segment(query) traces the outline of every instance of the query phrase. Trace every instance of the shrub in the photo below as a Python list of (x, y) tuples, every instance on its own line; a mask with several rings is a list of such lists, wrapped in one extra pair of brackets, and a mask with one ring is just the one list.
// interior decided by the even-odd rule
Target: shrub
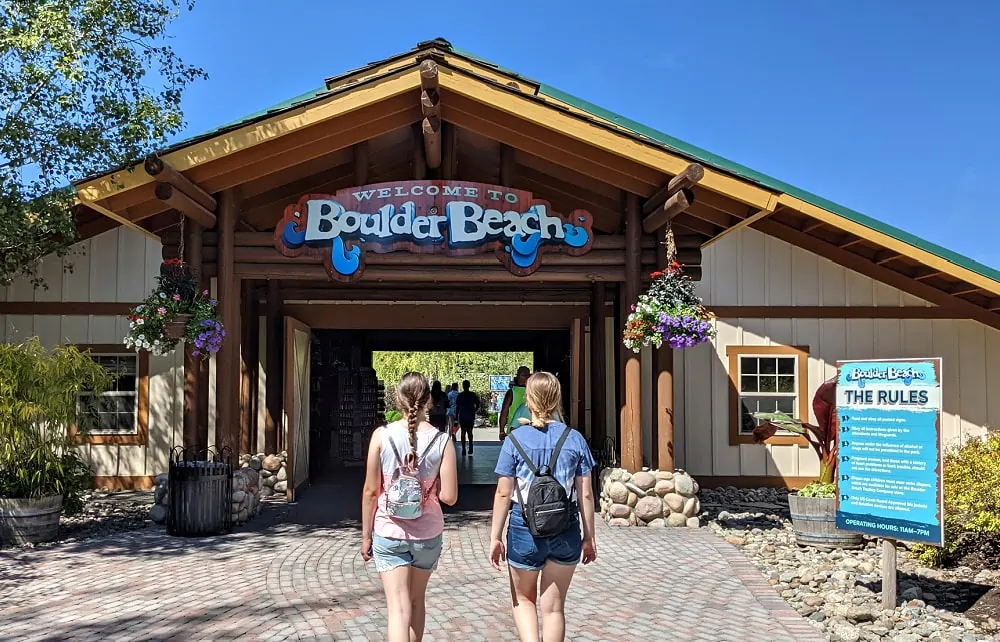
[(402, 412), (397, 410), (390, 410), (385, 412), (385, 417), (386, 421), (391, 423), (392, 422), (400, 420), (402, 417)]
[(489, 425), (494, 426), (498, 426), (499, 417), (498, 413), (494, 412), (490, 412), (488, 416), (488, 421)]
[(830, 483), (812, 482), (797, 492), (799, 496), (817, 498), (836, 498), (837, 487), (835, 483)]
[(945, 546), (941, 548), (927, 545), (919, 545), (913, 548), (913, 553), (923, 563), (934, 566), (949, 563), (974, 550), (981, 544), (1000, 537), (1000, 433), (994, 433), (984, 438), (971, 440), (964, 445), (946, 452), (944, 459), (944, 514)]

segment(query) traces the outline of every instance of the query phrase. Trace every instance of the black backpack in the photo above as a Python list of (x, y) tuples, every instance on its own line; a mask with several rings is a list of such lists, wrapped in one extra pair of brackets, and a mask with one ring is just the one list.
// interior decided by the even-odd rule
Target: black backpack
[(570, 527), (577, 508), (568, 495), (564, 486), (553, 475), (563, 445), (572, 430), (567, 426), (557, 442), (547, 466), (538, 469), (527, 455), (515, 436), (516, 430), (510, 434), (509, 438), (535, 477), (529, 489), (526, 502), (520, 490), (520, 484), (515, 480), (517, 496), (520, 504), (524, 520), (532, 536), (540, 538), (552, 537), (563, 533)]

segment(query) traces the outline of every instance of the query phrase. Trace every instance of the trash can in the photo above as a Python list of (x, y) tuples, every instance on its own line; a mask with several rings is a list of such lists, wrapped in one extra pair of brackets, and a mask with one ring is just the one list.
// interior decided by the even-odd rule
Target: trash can
[(169, 534), (175, 536), (205, 536), (231, 532), (232, 526), (231, 505), (233, 490), (233, 466), (227, 449), (217, 453), (213, 451), (203, 452), (201, 457), (190, 449), (178, 447), (172, 452), (168, 473), (169, 507), (167, 517), (167, 529)]

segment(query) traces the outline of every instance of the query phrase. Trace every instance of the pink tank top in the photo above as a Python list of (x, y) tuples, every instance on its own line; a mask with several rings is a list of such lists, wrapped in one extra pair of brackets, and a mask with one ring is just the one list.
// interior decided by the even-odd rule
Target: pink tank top
[(437, 489), (437, 482), (444, 450), (449, 445), (447, 437), (440, 438), (432, 445), (432, 441), (443, 433), (429, 423), (422, 423), (417, 432), (417, 453), (425, 453), (418, 462), (421, 484), (428, 493), (423, 505), (421, 517), (405, 520), (395, 519), (388, 515), (385, 508), (386, 492), (391, 484), (398, 465), (389, 440), (394, 444), (403, 458), (411, 451), (406, 421), (399, 421), (380, 428), (381, 442), (382, 487), (377, 503), (373, 531), (375, 535), (386, 538), (404, 540), (427, 540), (442, 534), (444, 529), (444, 520)]

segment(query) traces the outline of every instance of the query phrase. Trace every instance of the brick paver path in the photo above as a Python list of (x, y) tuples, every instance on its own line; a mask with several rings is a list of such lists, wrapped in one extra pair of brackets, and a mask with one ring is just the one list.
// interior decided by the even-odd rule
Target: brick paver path
[[(295, 524), (286, 519), (266, 528), (205, 540), (175, 539), (156, 529), (42, 549), (0, 552), (0, 640), (382, 640), (386, 618), (378, 575), (358, 557), (359, 533), (354, 522), (335, 527)], [(612, 529), (601, 524), (598, 563), (580, 568), (572, 588), (568, 610), (569, 640), (818, 641), (825, 639), (786, 605), (737, 549), (703, 529)], [(489, 526), (484, 513), (472, 512), (451, 516), (439, 572), (433, 578), (428, 598), (427, 640), (471, 641), (517, 640), (510, 615), (507, 578), (491, 569), (483, 557)]]

